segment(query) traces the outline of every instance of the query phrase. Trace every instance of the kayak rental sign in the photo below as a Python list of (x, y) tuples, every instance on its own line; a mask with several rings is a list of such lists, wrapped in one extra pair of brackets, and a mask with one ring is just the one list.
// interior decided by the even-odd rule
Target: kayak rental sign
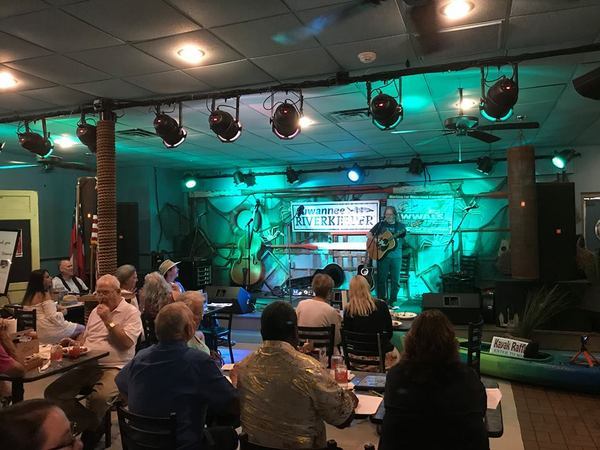
[(292, 226), (294, 232), (368, 232), (379, 220), (379, 201), (331, 201), (329, 202), (294, 202), (291, 204)]
[(518, 358), (524, 358), (524, 354), (527, 347), (529, 343), (524, 341), (502, 337), (494, 336), (490, 348), (490, 353), (498, 355), (508, 356)]

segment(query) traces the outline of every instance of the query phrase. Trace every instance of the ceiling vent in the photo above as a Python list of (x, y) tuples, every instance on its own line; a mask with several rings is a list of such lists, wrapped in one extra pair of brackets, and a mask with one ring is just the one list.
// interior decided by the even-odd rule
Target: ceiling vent
[(347, 122), (359, 121), (366, 120), (370, 120), (368, 113), (368, 108), (357, 108), (359, 109), (354, 109), (337, 111), (331, 112), (329, 116), (331, 120), (338, 123)]
[(115, 136), (126, 138), (134, 138), (157, 137), (157, 135), (153, 132), (138, 128), (132, 128), (134, 129), (119, 130), (115, 132)]

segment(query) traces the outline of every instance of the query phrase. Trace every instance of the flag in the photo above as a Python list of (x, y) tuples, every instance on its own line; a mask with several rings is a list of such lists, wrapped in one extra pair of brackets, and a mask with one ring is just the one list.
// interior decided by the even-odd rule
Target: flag
[(90, 244), (93, 245), (97, 245), (98, 243), (98, 217), (95, 213), (92, 217), (92, 224), (90, 240)]
[[(74, 275), (80, 278), (85, 278), (85, 260), (83, 236), (83, 219), (80, 214), (80, 210), (76, 207), (74, 211), (72, 224), (70, 248), (70, 258), (73, 264)], [(77, 218), (78, 213), (79, 217)]]

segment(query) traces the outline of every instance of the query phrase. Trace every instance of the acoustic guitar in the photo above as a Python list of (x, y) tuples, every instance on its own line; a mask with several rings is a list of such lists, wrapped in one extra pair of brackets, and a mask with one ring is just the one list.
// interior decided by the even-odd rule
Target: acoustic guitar
[(389, 230), (385, 230), (384, 232), (376, 236), (368, 237), (367, 244), (367, 253), (372, 260), (379, 260), (396, 247), (396, 239), (405, 235), (405, 230), (395, 234), (391, 233)]
[(364, 277), (367, 281), (371, 290), (375, 288), (373, 277), (373, 269), (371, 260), (369, 259), (368, 261), (364, 262), (358, 266), (357, 271), (357, 275)]
[(235, 284), (247, 287), (262, 281), (264, 274), (264, 266), (259, 256), (259, 252), (262, 246), (262, 241), (257, 231), (261, 228), (260, 201), (257, 200), (251, 219), (248, 223), (243, 235), (238, 242), (239, 256), (232, 266), (230, 272), (231, 279)]

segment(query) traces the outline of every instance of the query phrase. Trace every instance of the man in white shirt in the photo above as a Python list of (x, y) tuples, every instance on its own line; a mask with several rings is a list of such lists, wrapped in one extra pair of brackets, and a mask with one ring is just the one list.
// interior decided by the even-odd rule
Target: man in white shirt
[(328, 274), (318, 273), (313, 277), (312, 284), (312, 288), (315, 295), (313, 299), (304, 300), (299, 303), (296, 309), (299, 327), (327, 327), (331, 325), (335, 325), (335, 338), (334, 345), (337, 346), (341, 343), (341, 332), (340, 332), (342, 320), (340, 313), (330, 305), (330, 300), (334, 284), (333, 280)]
[[(85, 331), (79, 339), (79, 343), (90, 350), (106, 351), (110, 354), (94, 363), (91, 362), (70, 370), (52, 383), (45, 389), (45, 397), (56, 402), (65, 412), (71, 421), (77, 423), (79, 429), (84, 430), (82, 437), (86, 448), (92, 448), (102, 434), (102, 420), (108, 407), (107, 402), (118, 394), (118, 389), (115, 383), (115, 377), (121, 368), (134, 357), (136, 341), (143, 330), (139, 310), (121, 298), (120, 284), (117, 278), (111, 275), (104, 275), (97, 280), (96, 294), (99, 304), (90, 314)], [(86, 408), (75, 398), (82, 392), (88, 393)], [(62, 344), (72, 345), (75, 341), (66, 338)]]
[(88, 294), (89, 289), (84, 282), (73, 273), (73, 263), (69, 260), (60, 260), (59, 267), (60, 274), (53, 278), (52, 283), (53, 292), (62, 292), (79, 295)]

